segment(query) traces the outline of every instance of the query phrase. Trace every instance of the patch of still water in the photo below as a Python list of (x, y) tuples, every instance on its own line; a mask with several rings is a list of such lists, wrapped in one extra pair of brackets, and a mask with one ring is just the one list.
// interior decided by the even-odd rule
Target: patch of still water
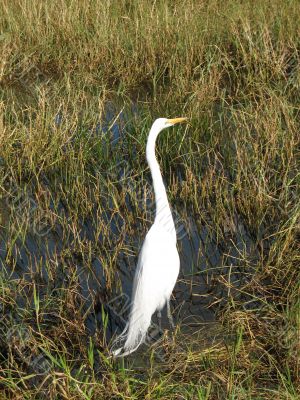
[[(3, 198), (0, 205), (1, 226), (0, 251), (0, 268), (13, 279), (31, 280), (34, 273), (39, 270), (45, 282), (49, 281), (47, 265), (55, 253), (55, 263), (65, 251), (68, 242), (71, 258), (71, 263), (76, 268), (81, 294), (85, 298), (86, 326), (92, 336), (97, 329), (104, 330), (108, 342), (113, 335), (122, 330), (128, 315), (133, 279), (138, 253), (143, 237), (133, 240), (132, 236), (125, 239), (125, 244), (133, 249), (131, 257), (120, 250), (117, 260), (117, 267), (122, 286), (122, 292), (117, 287), (107, 294), (106, 287), (107, 276), (99, 257), (95, 256), (89, 266), (85, 265), (84, 261), (77, 257), (77, 253), (73, 246), (73, 236), (63, 240), (64, 232), (59, 226), (54, 229), (43, 222), (42, 226), (34, 226), (23, 239), (17, 238), (11, 255), (15, 261), (15, 268), (11, 271), (6, 263), (8, 248), (12, 245), (7, 243), (6, 232), (10, 222), (10, 215), (13, 203), (14, 212), (22, 213), (25, 208), (34, 214), (37, 204), (32, 196), (17, 192)], [(229, 231), (227, 240), (220, 241), (216, 236), (212, 223), (201, 225), (193, 215), (186, 216), (176, 209), (176, 215), (178, 238), (178, 246), (181, 262), (181, 269), (179, 278), (173, 293), (172, 306), (176, 323), (180, 326), (180, 334), (184, 342), (189, 337), (200, 334), (203, 340), (197, 339), (199, 348), (210, 338), (218, 337), (219, 331), (215, 316), (216, 305), (226, 301), (228, 295), (227, 290), (218, 278), (226, 275), (234, 290), (238, 292), (238, 288), (247, 280), (251, 271), (245, 268), (244, 258), (255, 260), (257, 256), (257, 248), (239, 216), (235, 217), (234, 227)], [(121, 137), (120, 130), (126, 118), (121, 112), (116, 120), (114, 110), (108, 107), (107, 120), (101, 127), (101, 133), (110, 132), (112, 143), (116, 143)], [(85, 241), (98, 241), (101, 249), (101, 235), (96, 237), (94, 218), (82, 220), (80, 234)], [(120, 221), (108, 213), (106, 216), (109, 227), (114, 235), (119, 235)], [(165, 315), (161, 328), (157, 330), (158, 322), (154, 315), (155, 339), (162, 337), (166, 328), (170, 329)], [(56, 267), (62, 271), (55, 283), (56, 288), (65, 283), (63, 262)], [(58, 206), (61, 216), (67, 216), (68, 212), (62, 203)], [(107, 315), (107, 326), (103, 327), (103, 310)], [(62, 117), (58, 116), (55, 123), (61, 123)], [(18, 295), (18, 301), (22, 305), (22, 296)], [(43, 295), (47, 296), (47, 289)]]

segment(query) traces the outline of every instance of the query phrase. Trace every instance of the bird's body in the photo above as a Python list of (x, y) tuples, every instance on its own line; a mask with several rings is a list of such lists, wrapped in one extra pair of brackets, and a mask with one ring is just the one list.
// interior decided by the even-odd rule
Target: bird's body
[[(170, 298), (178, 276), (180, 260), (176, 246), (176, 242), (172, 241), (171, 234), (163, 229), (165, 228), (158, 225), (153, 225), (146, 236), (142, 249), (138, 265), (137, 276), (135, 283), (136, 290), (134, 296), (134, 300), (139, 297), (143, 302), (144, 305), (147, 301), (147, 309), (149, 306), (149, 313), (153, 314), (156, 310), (160, 312)], [(138, 282), (143, 290), (139, 291), (139, 287)]]
[(175, 227), (158, 163), (155, 157), (155, 142), (158, 135), (161, 130), (185, 119), (179, 118), (171, 120), (160, 118), (154, 122), (150, 131), (148, 139), (146, 153), (148, 162), (152, 176), (155, 195), (156, 214), (154, 222), (147, 234), (144, 241), (140, 252), (133, 285), (131, 308), (128, 322), (123, 332), (117, 340), (118, 343), (122, 339), (126, 341), (121, 348), (113, 351), (114, 356), (124, 356), (135, 351), (144, 340), (151, 322), (151, 318), (155, 311), (161, 311), (167, 302), (169, 308), (169, 300), (176, 282), (178, 276), (180, 263), (176, 243), (176, 234)]

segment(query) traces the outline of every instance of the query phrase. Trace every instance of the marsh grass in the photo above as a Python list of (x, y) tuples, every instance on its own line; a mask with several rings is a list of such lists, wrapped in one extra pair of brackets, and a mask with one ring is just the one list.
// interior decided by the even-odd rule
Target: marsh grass
[[(30, 0), (24, 2), (3, 0), (0, 6), (1, 88), (0, 110), (1, 264), (0, 284), (1, 317), (0, 386), (3, 399), (183, 398), (188, 399), (296, 399), (299, 395), (299, 281), (299, 91), (300, 87), (299, 60), (300, 7), (297, 1), (248, 2), (146, 1), (41, 2)], [(189, 116), (189, 126), (168, 131), (158, 141), (158, 156), (167, 185), (171, 205), (182, 215), (191, 216), (196, 226), (203, 227), (224, 246), (229, 242), (238, 247), (236, 237), (237, 219), (242, 222), (255, 245), (255, 255), (240, 250), (235, 264), (226, 265), (226, 249), (221, 267), (201, 272), (195, 265), (195, 275), (207, 276), (209, 287), (206, 304), (213, 309), (222, 328), (221, 340), (212, 341), (181, 335), (179, 327), (173, 338), (170, 333), (157, 344), (164, 351), (164, 361), (157, 362), (155, 350), (144, 350), (147, 361), (142, 368), (135, 369), (133, 361), (115, 362), (108, 357), (106, 329), (111, 320), (105, 304), (121, 289), (119, 267), (121, 258), (127, 260), (131, 272), (140, 243), (153, 219), (149, 206), (153, 200), (153, 193), (147, 191), (151, 184), (145, 160), (145, 146), (148, 130), (155, 117), (180, 115)], [(86, 275), (98, 283), (97, 290), (83, 291), (82, 280)], [(86, 324), (89, 314), (101, 316), (92, 333)], [(108, 104), (114, 104), (112, 115), (108, 118)], [(93, 267), (96, 259), (104, 274)]]

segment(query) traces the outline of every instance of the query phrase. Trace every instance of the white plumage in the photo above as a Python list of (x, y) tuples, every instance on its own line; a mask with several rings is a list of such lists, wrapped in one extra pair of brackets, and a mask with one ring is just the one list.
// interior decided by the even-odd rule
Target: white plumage
[(148, 138), (146, 151), (147, 161), (151, 171), (154, 189), (156, 206), (156, 216), (153, 224), (146, 236), (140, 252), (133, 285), (131, 308), (129, 319), (122, 333), (113, 344), (112, 348), (121, 341), (125, 341), (124, 345), (113, 351), (113, 356), (125, 356), (135, 351), (145, 339), (149, 327), (151, 323), (151, 318), (154, 312), (162, 310), (167, 302), (168, 308), (168, 314), (171, 319), (169, 304), (169, 300), (176, 282), (178, 276), (180, 263), (176, 243), (176, 233), (171, 211), (168, 201), (159, 166), (155, 156), (155, 142), (158, 135), (163, 129), (185, 120), (185, 118), (177, 118), (173, 119), (159, 118), (153, 123)]

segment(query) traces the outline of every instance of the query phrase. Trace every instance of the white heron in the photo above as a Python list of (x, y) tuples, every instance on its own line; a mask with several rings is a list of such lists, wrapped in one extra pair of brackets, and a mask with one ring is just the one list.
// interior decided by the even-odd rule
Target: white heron
[(117, 343), (124, 340), (124, 345), (117, 349), (112, 351), (113, 356), (125, 356), (135, 351), (145, 339), (149, 327), (151, 323), (151, 318), (155, 311), (161, 312), (166, 303), (170, 324), (174, 327), (172, 319), (169, 301), (179, 273), (180, 262), (176, 244), (176, 234), (175, 227), (163, 180), (161, 175), (160, 168), (155, 156), (155, 144), (158, 134), (164, 129), (186, 120), (186, 118), (176, 118), (172, 119), (162, 118), (155, 120), (149, 133), (146, 150), (146, 156), (152, 177), (155, 195), (156, 211), (154, 223), (148, 232), (143, 243), (138, 259), (138, 263), (133, 284), (131, 308), (128, 321), (123, 332), (115, 341), (111, 349), (115, 348)]

